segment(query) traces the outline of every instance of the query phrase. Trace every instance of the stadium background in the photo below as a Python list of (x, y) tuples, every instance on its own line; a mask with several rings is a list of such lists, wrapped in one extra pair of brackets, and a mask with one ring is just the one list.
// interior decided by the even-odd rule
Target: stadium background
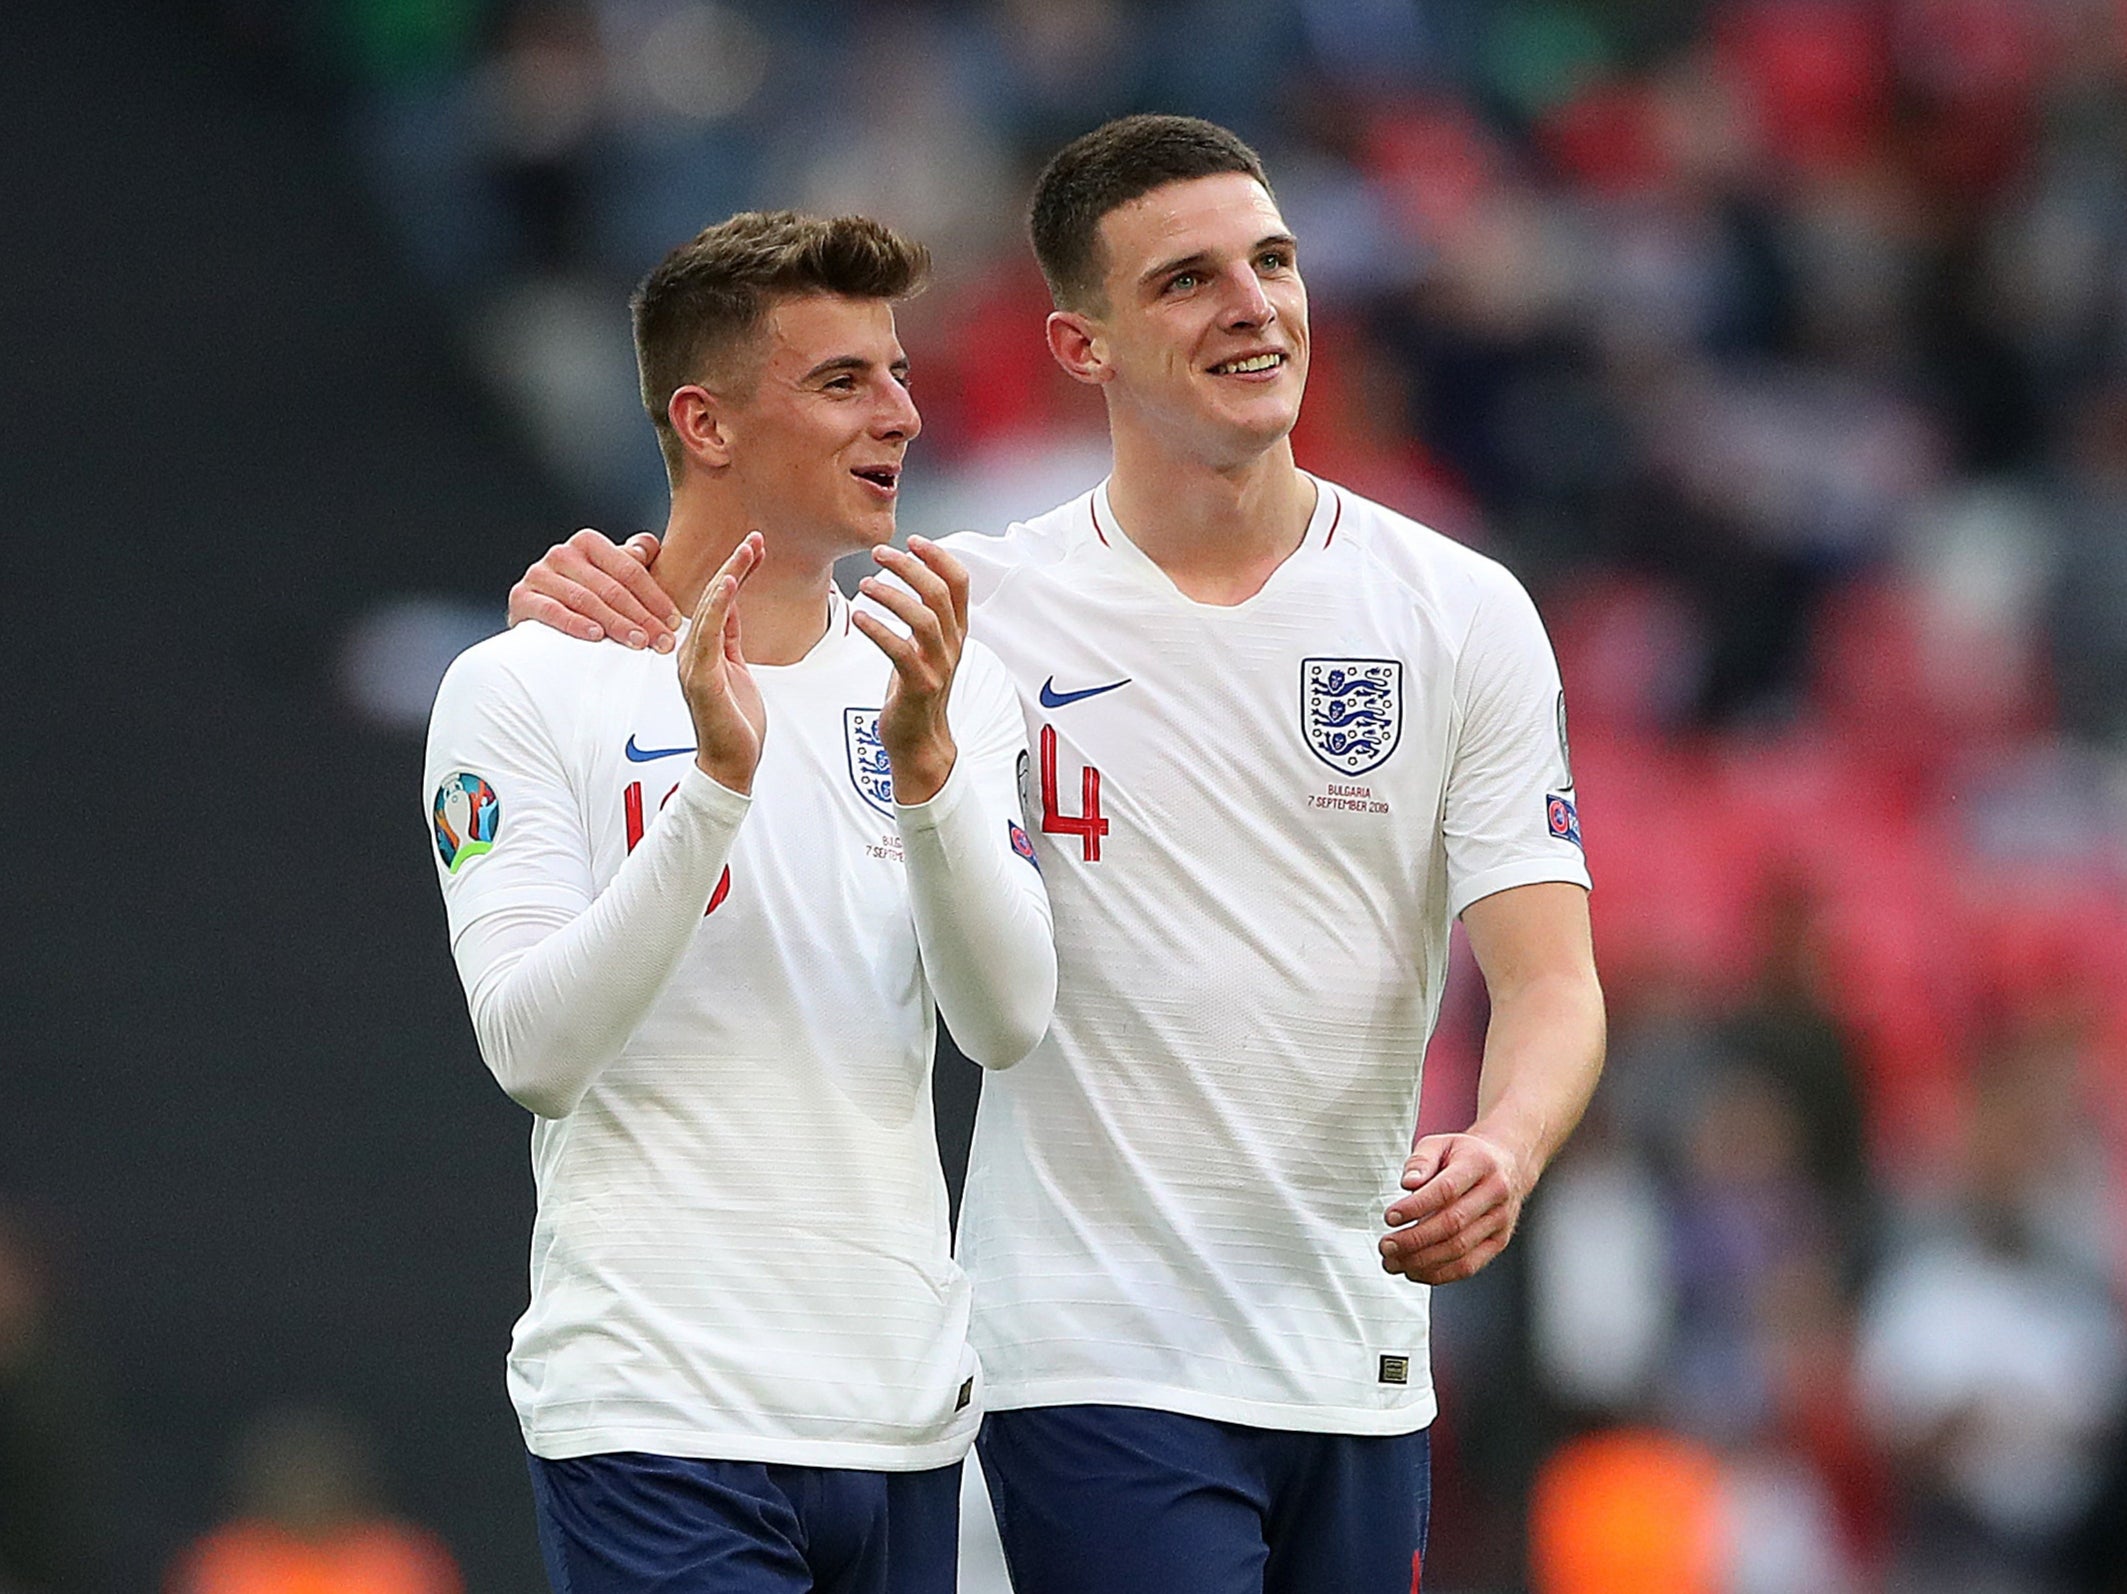
[[(1303, 244), (1317, 341), (1300, 461), (1504, 557), (1537, 592), (1565, 666), (1614, 1042), (1609, 1080), (1505, 1264), (1437, 1298), (1442, 1420), (1432, 1589), (2101, 1592), (2127, 1588), (2121, 1185), (2127, 1102), (2127, 9), (2112, 0), (1268, 0), (709, 3), (705, 0), (17, 0), (0, 31), (6, 368), (0, 647), (8, 860), (0, 1110), (0, 1589), (145, 1589), (247, 1497), (299, 1494), (366, 1447), (378, 1501), (438, 1535), (477, 1594), (537, 1587), (524, 1484), (498, 1361), (524, 1286), (525, 1122), (481, 1070), (448, 963), (416, 791), (420, 727), (441, 661), (492, 626), (514, 573), (568, 527), (655, 525), (662, 478), (632, 393), (623, 294), (669, 244), (747, 204), (870, 209), (933, 242), (941, 276), (903, 322), (927, 419), (903, 523), (994, 527), (1089, 484), (1103, 464), (1098, 408), (1049, 369), (1018, 209), (1040, 158), (1107, 114), (1154, 107), (1211, 115), (1259, 143)], [(1465, 969), (1429, 1066), (1428, 1122), (1468, 1113), (1482, 997)], [(973, 1079), (941, 1071), (949, 1161), (962, 1155)], [(1605, 1562), (1640, 1535), (1668, 1565)]]

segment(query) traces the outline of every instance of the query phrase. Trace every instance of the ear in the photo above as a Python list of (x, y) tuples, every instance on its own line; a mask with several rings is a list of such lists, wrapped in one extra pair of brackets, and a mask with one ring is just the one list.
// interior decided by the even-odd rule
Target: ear
[(723, 401), (700, 384), (690, 384), (676, 389), (668, 404), (668, 418), (688, 457), (703, 468), (716, 469), (728, 467), (732, 461), (731, 416)]
[(1055, 310), (1048, 315), (1045, 331), (1051, 353), (1061, 367), (1076, 380), (1091, 384), (1105, 384), (1112, 376), (1104, 337), (1096, 321), (1075, 311)]

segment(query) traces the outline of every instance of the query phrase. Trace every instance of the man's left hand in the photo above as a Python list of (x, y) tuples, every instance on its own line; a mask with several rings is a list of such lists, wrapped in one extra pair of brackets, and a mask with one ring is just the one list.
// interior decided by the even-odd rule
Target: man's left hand
[(1389, 1206), (1384, 1216), (1391, 1229), (1378, 1243), (1384, 1270), (1427, 1284), (1443, 1284), (1471, 1277), (1503, 1251), (1512, 1236), (1528, 1191), (1520, 1162), (1501, 1144), (1474, 1133), (1432, 1135), (1417, 1141), (1400, 1180), (1407, 1193)]
[(911, 535), (907, 553), (884, 544), (872, 550), (876, 563), (905, 583), (905, 587), (871, 576), (859, 583), (859, 590), (908, 626), (909, 635), (901, 636), (876, 616), (858, 611), (852, 621), (889, 658), (895, 670), (878, 720), (879, 735), (891, 762), (895, 802), (910, 807), (930, 800), (944, 784), (958, 755), (946, 715), (951, 683), (964, 645), (968, 619), (968, 574), (961, 562), (930, 540)]

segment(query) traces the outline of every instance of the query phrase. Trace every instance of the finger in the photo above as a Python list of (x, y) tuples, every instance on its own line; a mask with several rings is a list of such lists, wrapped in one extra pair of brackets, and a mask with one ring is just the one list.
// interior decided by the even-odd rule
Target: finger
[(1442, 1167), (1422, 1180), (1406, 1194), (1394, 1199), (1383, 1215), (1390, 1225), (1402, 1225), (1417, 1221), (1446, 1208), (1467, 1192), (1479, 1175), (1450, 1164)]
[(936, 573), (947, 589), (953, 613), (960, 630), (965, 633), (969, 618), (969, 574), (964, 563), (940, 545), (926, 538), (911, 535), (908, 541), (910, 551)]
[(737, 544), (718, 571), (719, 577), (728, 576), (742, 584), (762, 562), (765, 546), (762, 533), (750, 532)]
[(731, 599), (726, 608), (721, 633), (722, 650), (728, 664), (744, 666), (741, 611), (736, 601), (738, 589), (743, 583), (743, 576), (736, 576), (732, 578)]
[(858, 583), (860, 593), (898, 617), (909, 629), (909, 639), (919, 647), (948, 662), (950, 657), (939, 616), (912, 593), (894, 584), (875, 577), (865, 577)]
[[(667, 630), (634, 593), (596, 561), (563, 544), (526, 575), (528, 580), (539, 577), (542, 570), (549, 573), (555, 589), (555, 595), (574, 606), (578, 592), (590, 600), (584, 611), (604, 625), (608, 634), (632, 647), (645, 647)], [(636, 566), (638, 577), (645, 574)]]
[(630, 547), (619, 546), (589, 527), (577, 531), (555, 554), (565, 550), (581, 561), (584, 571), (595, 573), (596, 578), (570, 570), (582, 584), (598, 590), (606, 602), (653, 638), (677, 629), (680, 617), (676, 606), (651, 574), (631, 541)]
[(852, 611), (852, 624), (876, 645), (889, 659), (896, 671), (904, 676), (922, 666), (922, 656), (916, 645), (873, 615), (862, 611)]
[[(598, 627), (602, 635), (632, 647), (646, 646), (649, 639), (638, 614), (626, 613), (608, 600), (612, 588), (586, 566), (576, 565), (576, 575), (545, 561), (527, 571), (520, 584), (527, 593), (548, 598), (579, 618)], [(571, 635), (581, 635), (581, 631), (571, 630)]]
[(907, 585), (935, 618), (941, 636), (956, 652), (958, 638), (964, 633), (965, 627), (954, 604), (950, 588), (940, 574), (916, 555), (881, 544), (873, 550), (874, 560)]
[(606, 633), (599, 623), (574, 611), (556, 599), (534, 590), (526, 578), (512, 588), (509, 601), (509, 617), (512, 625), (526, 621), (540, 623), (576, 639), (595, 642), (603, 639)]
[(1490, 1207), (1508, 1199), (1510, 1192), (1504, 1172), (1494, 1164), (1474, 1158), (1466, 1158), (1445, 1166), (1417, 1190), (1392, 1202), (1385, 1216), (1391, 1226), (1436, 1221), (1446, 1212)]
[(1379, 1242), (1384, 1250), (1393, 1249), (1407, 1257), (1470, 1242), (1470, 1237), (1484, 1234), (1507, 1213), (1508, 1203), (1504, 1189), (1481, 1188), (1468, 1198), (1418, 1223), (1394, 1229)]
[(642, 531), (629, 538), (624, 547), (626, 552), (637, 559), (646, 569), (653, 565), (661, 548), (659, 538), (647, 531)]
[(737, 588), (737, 582), (727, 574), (720, 572), (706, 584), (700, 597), (686, 637), (681, 659), (683, 674), (690, 674), (703, 666), (704, 662), (722, 653), (725, 645), (725, 629)]
[(1399, 1267), (1409, 1276), (1437, 1275), (1460, 1264), (1479, 1259), (1487, 1260), (1505, 1248), (1511, 1227), (1498, 1221), (1458, 1238), (1455, 1242), (1399, 1253)]
[(1414, 1143), (1411, 1154), (1406, 1160), (1400, 1182), (1405, 1190), (1415, 1190), (1434, 1175), (1448, 1158), (1453, 1143), (1438, 1137), (1427, 1137)]
[(1511, 1230), (1512, 1221), (1505, 1209), (1494, 1209), (1436, 1229), (1431, 1235), (1421, 1238), (1406, 1230), (1383, 1237), (1377, 1247), (1384, 1260), (1402, 1268), (1435, 1266), (1468, 1254)]
[(1443, 1261), (1426, 1264), (1383, 1261), (1384, 1270), (1427, 1285), (1443, 1285), (1464, 1280), (1480, 1272), (1504, 1251), (1507, 1241), (1503, 1236), (1487, 1242), (1464, 1255)]

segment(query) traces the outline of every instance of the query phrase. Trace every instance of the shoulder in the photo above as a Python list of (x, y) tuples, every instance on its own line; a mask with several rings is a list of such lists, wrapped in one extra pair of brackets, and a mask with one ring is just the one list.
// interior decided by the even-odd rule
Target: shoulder
[(1420, 585), (1447, 598), (1474, 604), (1523, 590), (1517, 578), (1497, 560), (1430, 527), (1347, 489), (1325, 481), (1324, 490), (1335, 493), (1339, 501), (1337, 540), (1349, 538), (1353, 550), (1381, 566), (1388, 574), (1408, 584)]
[(461, 652), (450, 666), (445, 678), (488, 684), (514, 682), (529, 686), (570, 679), (597, 667), (597, 655), (604, 650), (624, 652), (613, 645), (579, 642), (550, 627), (528, 621), (484, 639)]
[(980, 603), (1018, 570), (1056, 564), (1069, 557), (1073, 550), (1096, 535), (1092, 509), (1093, 494), (1090, 490), (1041, 515), (1012, 523), (1000, 534), (963, 530), (941, 540), (943, 545), (964, 563), (970, 572), (971, 599)]
[(965, 642), (956, 673), (953, 701), (954, 711), (1006, 721), (1016, 728), (1022, 723), (1016, 685), (1000, 657), (980, 640), (970, 636)]
[(460, 653), (442, 677), (431, 718), (432, 731), (445, 727), (462, 728), (481, 723), (523, 726), (536, 722), (550, 727), (573, 722), (582, 704), (599, 700), (600, 684), (644, 657), (614, 644), (580, 642), (546, 626), (528, 622), (485, 639)]
[(1346, 545), (1347, 555), (1368, 565), (1370, 582), (1391, 582), (1433, 615), (1448, 636), (1465, 638), (1492, 624), (1516, 625), (1536, 611), (1521, 581), (1501, 562), (1403, 514), (1325, 480), (1322, 488), (1337, 495), (1339, 502), (1333, 545)]

